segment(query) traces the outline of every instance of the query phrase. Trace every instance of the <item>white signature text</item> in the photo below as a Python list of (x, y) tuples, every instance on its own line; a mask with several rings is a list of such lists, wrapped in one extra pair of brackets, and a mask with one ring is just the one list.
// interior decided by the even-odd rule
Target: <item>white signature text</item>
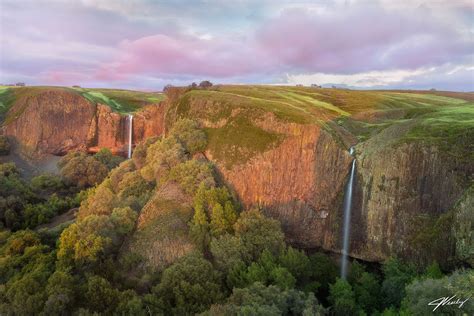
[(456, 298), (456, 295), (454, 295), (450, 297), (441, 297), (432, 301), (427, 304), (430, 306), (434, 306), (436, 307), (432, 311), (436, 311), (439, 307), (447, 305), (447, 306), (454, 305), (458, 305), (458, 308), (462, 308), (462, 306), (471, 298), (464, 299)]

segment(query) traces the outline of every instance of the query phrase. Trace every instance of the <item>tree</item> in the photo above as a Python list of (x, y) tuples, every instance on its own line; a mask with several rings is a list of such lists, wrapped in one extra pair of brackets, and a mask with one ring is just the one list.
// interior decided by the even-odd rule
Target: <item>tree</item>
[(101, 148), (93, 157), (104, 165), (110, 170), (118, 166), (124, 159), (118, 156), (114, 156), (110, 150), (111, 149), (105, 148)]
[(235, 267), (246, 262), (248, 262), (248, 258), (245, 258), (244, 253), (244, 246), (241, 239), (237, 237), (233, 236), (229, 234), (225, 234), (216, 238), (211, 241), (210, 248), (212, 255), (216, 268), (222, 272), (226, 275)]
[(41, 193), (52, 193), (57, 192), (63, 189), (64, 189), (65, 186), (62, 180), (59, 176), (52, 174), (42, 174), (40, 175), (35, 177), (31, 179), (31, 186), (34, 191)]
[(0, 314), (5, 315), (35, 315), (40, 314), (48, 297), (48, 293), (45, 289), (49, 278), (54, 269), (54, 256), (49, 248), (41, 243), (37, 234), (31, 231), (20, 231), (4, 236), (5, 239), (0, 248), (0, 256), (1, 260), (0, 269), (0, 282), (2, 285), (0, 289)]
[(428, 266), (427, 265), (424, 276), (427, 278), (435, 279), (439, 279), (443, 277), (444, 276), (437, 262), (433, 262), (433, 263)]
[(211, 239), (210, 238), (209, 223), (207, 214), (203, 203), (195, 202), (194, 209), (194, 214), (192, 220), (190, 224), (190, 234), (194, 241), (202, 251), (206, 250), (208, 246)]
[(296, 281), (295, 277), (286, 268), (278, 266), (279, 267), (275, 267), (270, 273), (270, 276), (273, 284), (283, 289), (290, 289), (295, 287)]
[(433, 315), (433, 309), (437, 306), (428, 305), (428, 303), (433, 301), (438, 298), (449, 297), (455, 296), (454, 301), (458, 299), (462, 301), (468, 299), (461, 308), (459, 305), (444, 305), (439, 307), (435, 312), (450, 315), (474, 315), (474, 304), (472, 297), (474, 286), (474, 272), (471, 270), (459, 270), (453, 272), (451, 275), (436, 279), (424, 278), (416, 279), (406, 287), (406, 294), (402, 304), (402, 310), (411, 315)]
[(213, 84), (210, 81), (206, 80), (205, 81), (201, 81), (199, 85), (200, 88), (204, 88), (204, 89), (212, 87)]
[(139, 171), (130, 171), (125, 173), (116, 188), (119, 197), (123, 199), (124, 198), (133, 197), (138, 198), (144, 195), (148, 195), (150, 191), (153, 187), (152, 183), (145, 180), (141, 175)]
[(87, 281), (86, 288), (84, 295), (86, 300), (86, 306), (93, 311), (104, 313), (110, 313), (114, 311), (119, 302), (120, 297), (117, 289), (113, 288), (111, 284), (105, 279), (99, 276), (92, 276), (88, 277)]
[(156, 142), (149, 146), (147, 153), (146, 162), (145, 166), (141, 169), (141, 173), (144, 179), (148, 181), (158, 180), (162, 177), (166, 177), (170, 169), (180, 163), (185, 161), (187, 157), (185, 150), (181, 144), (175, 137), (168, 137), (164, 139)]
[(284, 235), (281, 229), (280, 224), (277, 220), (267, 218), (257, 210), (252, 210), (241, 213), (240, 217), (235, 224), (234, 228), (236, 236), (241, 238), (246, 253), (245, 256), (255, 260), (259, 258), (263, 250), (268, 249), (273, 255), (278, 255), (285, 245), (284, 239)]
[(200, 185), (207, 187), (211, 187), (215, 186), (215, 181), (213, 175), (213, 169), (210, 163), (192, 159), (172, 167), (168, 175), (162, 179), (162, 182), (170, 181), (174, 181), (178, 183), (185, 192), (191, 195), (194, 195)]
[(286, 268), (296, 279), (303, 282), (307, 280), (311, 274), (310, 265), (310, 261), (306, 254), (302, 251), (297, 250), (289, 246), (286, 250), (281, 253), (278, 260), (281, 266)]
[(200, 129), (198, 123), (190, 119), (184, 118), (185, 119), (180, 119), (174, 123), (170, 131), (169, 136), (176, 138), (191, 155), (203, 151), (206, 147), (207, 143), (207, 139), (206, 135), (203, 130)]
[(232, 228), (237, 216), (232, 197), (225, 187), (219, 188), (212, 187), (208, 189), (208, 182), (202, 181), (200, 184), (194, 197), (194, 207), (195, 213), (191, 225), (191, 232), (193, 237), (203, 250), (208, 248), (211, 236), (216, 237), (223, 234), (232, 232)]
[(126, 235), (132, 232), (135, 226), (135, 223), (139, 215), (129, 207), (124, 207), (122, 208), (116, 208), (113, 210), (110, 218), (114, 226), (114, 230), (120, 235)]
[(384, 302), (385, 306), (388, 307), (392, 306), (398, 308), (402, 300), (405, 295), (405, 286), (411, 282), (416, 275), (416, 269), (411, 265), (402, 263), (402, 262), (395, 258), (391, 258), (383, 265), (382, 269), (384, 274), (384, 280), (382, 284), (382, 290)]
[(98, 266), (112, 250), (114, 245), (113, 240), (117, 240), (118, 237), (115, 232), (113, 223), (110, 221), (108, 216), (104, 216), (90, 215), (72, 224), (61, 233), (57, 255), (60, 265), (65, 267), (72, 266), (79, 268), (93, 268)]
[(108, 184), (108, 179), (102, 183), (95, 189), (89, 192), (87, 198), (81, 204), (78, 215), (78, 218), (82, 219), (90, 215), (110, 215), (115, 207), (117, 207), (119, 203), (119, 199), (117, 197), (110, 188)]
[(57, 315), (70, 314), (74, 305), (75, 305), (76, 293), (75, 281), (69, 270), (57, 270), (49, 277), (46, 289), (48, 297), (44, 306), (44, 310), (45, 314), (52, 315)]
[(80, 188), (89, 187), (101, 182), (107, 175), (108, 171), (107, 166), (96, 159), (83, 153), (76, 153), (71, 157), (67, 155), (57, 164), (60, 168), (60, 172), (66, 183), (70, 185), (74, 185)]
[(232, 294), (224, 304), (214, 305), (204, 315), (273, 315), (312, 315), (316, 316), (325, 314), (325, 310), (317, 301), (312, 293), (308, 294), (295, 290), (285, 290), (274, 285), (266, 286), (261, 283), (257, 282), (246, 288), (235, 288)]
[(212, 267), (211, 263), (195, 253), (184, 257), (164, 271), (162, 277), (160, 284), (153, 289), (153, 293), (162, 300), (166, 312), (180, 315), (200, 313), (206, 310), (213, 303), (219, 301), (222, 297), (222, 286), (219, 273)]
[(346, 281), (342, 279), (338, 278), (334, 284), (330, 285), (330, 290), (329, 301), (331, 302), (333, 310), (335, 315), (352, 315), (356, 314), (357, 307), (354, 293), (352, 288), (350, 284)]
[(119, 303), (117, 307), (114, 312), (114, 314), (119, 315), (130, 315), (145, 316), (149, 315), (146, 309), (140, 296), (138, 296), (135, 292), (131, 290), (127, 290), (120, 294)]
[(279, 265), (275, 256), (270, 251), (266, 249), (262, 253), (258, 261), (252, 263), (247, 267), (241, 264), (235, 265), (230, 274), (228, 280), (230, 287), (245, 287), (257, 282), (267, 285), (272, 284), (280, 287), (284, 289), (294, 288), (296, 281), (295, 277), (291, 274), (289, 270)]
[(224, 214), (224, 210), (222, 206), (223, 205), (216, 203), (212, 209), (211, 214), (211, 222), (210, 220), (211, 234), (214, 236), (218, 236), (223, 234), (226, 233), (229, 228), (229, 226), (225, 218)]
[(380, 284), (378, 279), (375, 274), (363, 271), (361, 275), (353, 286), (356, 299), (358, 306), (368, 314), (371, 314), (377, 311), (377, 309), (381, 306), (380, 297)]
[(173, 88), (173, 85), (170, 84), (166, 84), (163, 89), (163, 92), (166, 92), (172, 88)]
[(148, 150), (149, 146), (156, 142), (161, 138), (157, 137), (149, 137), (143, 141), (138, 144), (135, 148), (132, 154), (132, 159), (135, 166), (139, 169), (143, 167), (146, 162), (147, 148)]

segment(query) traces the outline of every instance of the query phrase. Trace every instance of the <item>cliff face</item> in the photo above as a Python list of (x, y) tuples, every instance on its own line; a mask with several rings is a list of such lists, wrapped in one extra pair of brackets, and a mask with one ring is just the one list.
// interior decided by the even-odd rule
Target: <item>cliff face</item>
[[(397, 255), (403, 257), (415, 257), (421, 261), (435, 258), (440, 264), (448, 264), (449, 254), (453, 255), (455, 240), (451, 240), (455, 214), (449, 213), (469, 185), (469, 177), (473, 171), (472, 164), (458, 161), (439, 150), (436, 146), (424, 145), (420, 143), (408, 143), (397, 145), (382, 146), (378, 143), (380, 138), (390, 134), (394, 127), (388, 129), (373, 139), (356, 147), (357, 153), (357, 174), (352, 221), (351, 250), (352, 256), (374, 261), (380, 261), (391, 255)], [(445, 238), (438, 243), (436, 237), (446, 232)], [(429, 244), (423, 245), (423, 237), (432, 239)], [(442, 227), (439, 219), (444, 217), (447, 225)], [(437, 231), (432, 237), (433, 230), (442, 230), (441, 227), (447, 231)]]
[(29, 96), (17, 101), (15, 105), (10, 109), (9, 114), (12, 118), (10, 123), (5, 128), (5, 134), (9, 136), (19, 143), (22, 150), (28, 155), (39, 155), (48, 153), (57, 155), (63, 154), (72, 149), (83, 149), (87, 148), (90, 123), (93, 119), (95, 115), (95, 106), (77, 94), (61, 91), (46, 91), (34, 96)]
[[(239, 164), (228, 169), (219, 162), (216, 162), (226, 182), (235, 190), (241, 201), (247, 208), (255, 206), (261, 207), (267, 215), (280, 220), (288, 238), (292, 243), (305, 248), (318, 247), (331, 248), (335, 247), (334, 223), (339, 203), (338, 196), (344, 185), (351, 159), (347, 151), (334, 141), (332, 137), (318, 126), (311, 125), (285, 124), (272, 119), (265, 121), (261, 121), (257, 124), (266, 129), (286, 135), (285, 139), (275, 148), (258, 155), (245, 164)], [(212, 152), (207, 152), (208, 157), (212, 157)]]
[[(352, 159), (348, 152), (348, 147), (357, 143), (356, 136), (342, 126), (329, 122), (322, 124), (304, 124), (284, 121), (269, 111), (251, 112), (243, 105), (243, 98), (236, 100), (229, 107), (227, 101), (214, 101), (189, 94), (188, 98), (176, 99), (175, 117), (185, 116), (197, 119), (208, 132), (210, 145), (206, 152), (206, 157), (214, 162), (223, 179), (236, 193), (245, 208), (259, 207), (268, 215), (279, 220), (290, 242), (298, 247), (309, 248), (321, 248), (340, 253), (342, 246), (343, 214), (342, 205), (345, 187)], [(458, 233), (450, 220), (457, 215), (453, 208), (466, 190), (474, 170), (474, 163), (451, 156), (437, 146), (428, 144), (421, 139), (406, 141), (403, 137), (419, 122), (406, 120), (381, 130), (356, 146), (357, 168), (351, 220), (350, 255), (367, 261), (382, 261), (394, 255), (430, 264), (434, 258), (442, 265), (451, 264), (457, 248), (466, 249), (466, 231), (472, 224), (463, 224)], [(261, 131), (283, 135), (282, 140), (253, 153), (250, 159), (235, 163), (235, 157), (255, 149), (254, 143), (259, 143)], [(376, 123), (406, 115), (404, 109), (381, 114), (374, 119)], [(464, 240), (461, 244), (455, 234), (461, 234)], [(247, 120), (245, 124), (240, 123), (244, 116)], [(461, 206), (466, 210), (465, 201)], [(233, 129), (240, 130), (232, 134)]]
[[(18, 101), (9, 111), (10, 121), (5, 127), (5, 133), (17, 143), (23, 153), (34, 158), (45, 154), (62, 155), (71, 150), (86, 150), (92, 152), (97, 151), (101, 148), (110, 148), (112, 152), (120, 154), (126, 152), (128, 144), (128, 135), (129, 121), (127, 116), (113, 112), (108, 106), (101, 104), (95, 105), (76, 93), (68, 91), (45, 91), (33, 96), (30, 96)], [(134, 114), (133, 125), (133, 145), (148, 137), (159, 135), (164, 131), (164, 107), (159, 105), (150, 105), (144, 107), (138, 112)]]
[[(328, 102), (309, 103), (307, 94), (290, 101), (294, 94), (289, 93), (285, 99), (275, 99), (278, 94), (247, 89), (241, 97), (231, 87), (229, 91), (194, 91), (190, 94), (169, 95), (167, 104), (145, 106), (133, 116), (133, 144), (164, 132), (165, 123), (170, 124), (180, 116), (198, 120), (207, 133), (209, 142), (206, 157), (214, 162), (222, 179), (233, 190), (246, 208), (259, 207), (268, 215), (279, 220), (290, 242), (299, 247), (314, 248), (319, 247), (336, 252), (341, 250), (343, 194), (352, 159), (347, 150), (348, 146), (355, 144), (357, 134), (337, 120), (334, 110)], [(459, 159), (435, 145), (426, 143), (422, 140), (400, 141), (419, 121), (403, 119), (407, 109), (390, 109), (387, 113), (380, 111), (360, 130), (364, 132), (382, 122), (382, 128), (373, 134), (367, 134), (356, 147), (357, 170), (355, 182), (351, 223), (350, 256), (372, 261), (381, 261), (393, 255), (427, 261), (435, 259), (445, 264), (455, 253), (466, 262), (472, 262), (472, 189), (467, 192), (474, 170), (474, 161)], [(53, 91), (19, 100), (11, 110), (9, 123), (5, 126), (5, 133), (16, 140), (29, 154), (62, 154), (75, 148), (93, 152), (106, 147), (117, 153), (125, 153), (128, 145), (129, 118), (112, 111), (108, 106), (91, 103), (76, 93)], [(155, 255), (158, 250), (147, 253), (150, 261), (160, 265), (191, 249), (191, 243), (185, 239), (185, 224), (192, 211), (189, 202), (169, 207), (172, 199), (162, 192), (157, 194), (140, 216), (139, 228), (146, 242), (137, 245), (145, 250), (161, 248), (154, 235), (162, 227), (162, 242), (174, 243), (167, 237), (173, 229), (165, 229), (160, 218), (172, 209), (183, 214), (182, 246), (176, 246), (177, 253)], [(152, 226), (144, 227), (142, 221), (150, 214), (161, 214)], [(368, 111), (355, 114), (351, 123), (356, 130), (360, 125), (356, 120), (366, 119)], [(432, 236), (442, 236), (435, 241)], [(385, 120), (393, 125), (385, 126)], [(455, 203), (462, 198), (462, 203)]]

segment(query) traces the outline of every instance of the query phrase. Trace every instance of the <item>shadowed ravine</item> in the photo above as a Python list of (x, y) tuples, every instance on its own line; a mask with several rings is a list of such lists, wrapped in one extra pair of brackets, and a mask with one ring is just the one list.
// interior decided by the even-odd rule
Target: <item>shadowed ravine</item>
[[(356, 166), (356, 159), (354, 158), (352, 162), (349, 180), (346, 186), (344, 196), (344, 205), (343, 203), (344, 211), (343, 236), (342, 260), (341, 265), (341, 278), (346, 279), (347, 273), (348, 258), (349, 248), (350, 226), (352, 199), (353, 185)], [(349, 151), (351, 155), (354, 155), (354, 149), (352, 146)]]

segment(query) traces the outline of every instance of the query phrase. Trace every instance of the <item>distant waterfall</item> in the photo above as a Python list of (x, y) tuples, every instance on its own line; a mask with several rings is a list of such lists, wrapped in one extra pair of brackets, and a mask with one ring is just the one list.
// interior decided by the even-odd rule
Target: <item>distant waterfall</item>
[(133, 115), (129, 114), (128, 117), (129, 126), (128, 133), (129, 131), (128, 147), (128, 153), (127, 157), (130, 158), (131, 158), (132, 154), (132, 149), (133, 131)]
[[(350, 226), (350, 222), (352, 203), (353, 184), (356, 166), (356, 159), (354, 158), (352, 162), (351, 170), (349, 180), (346, 185), (344, 197), (344, 211), (343, 242), (342, 255), (341, 274), (341, 278), (346, 279), (348, 262), (349, 244)], [(352, 157), (354, 153), (354, 148), (352, 146), (349, 151)]]

